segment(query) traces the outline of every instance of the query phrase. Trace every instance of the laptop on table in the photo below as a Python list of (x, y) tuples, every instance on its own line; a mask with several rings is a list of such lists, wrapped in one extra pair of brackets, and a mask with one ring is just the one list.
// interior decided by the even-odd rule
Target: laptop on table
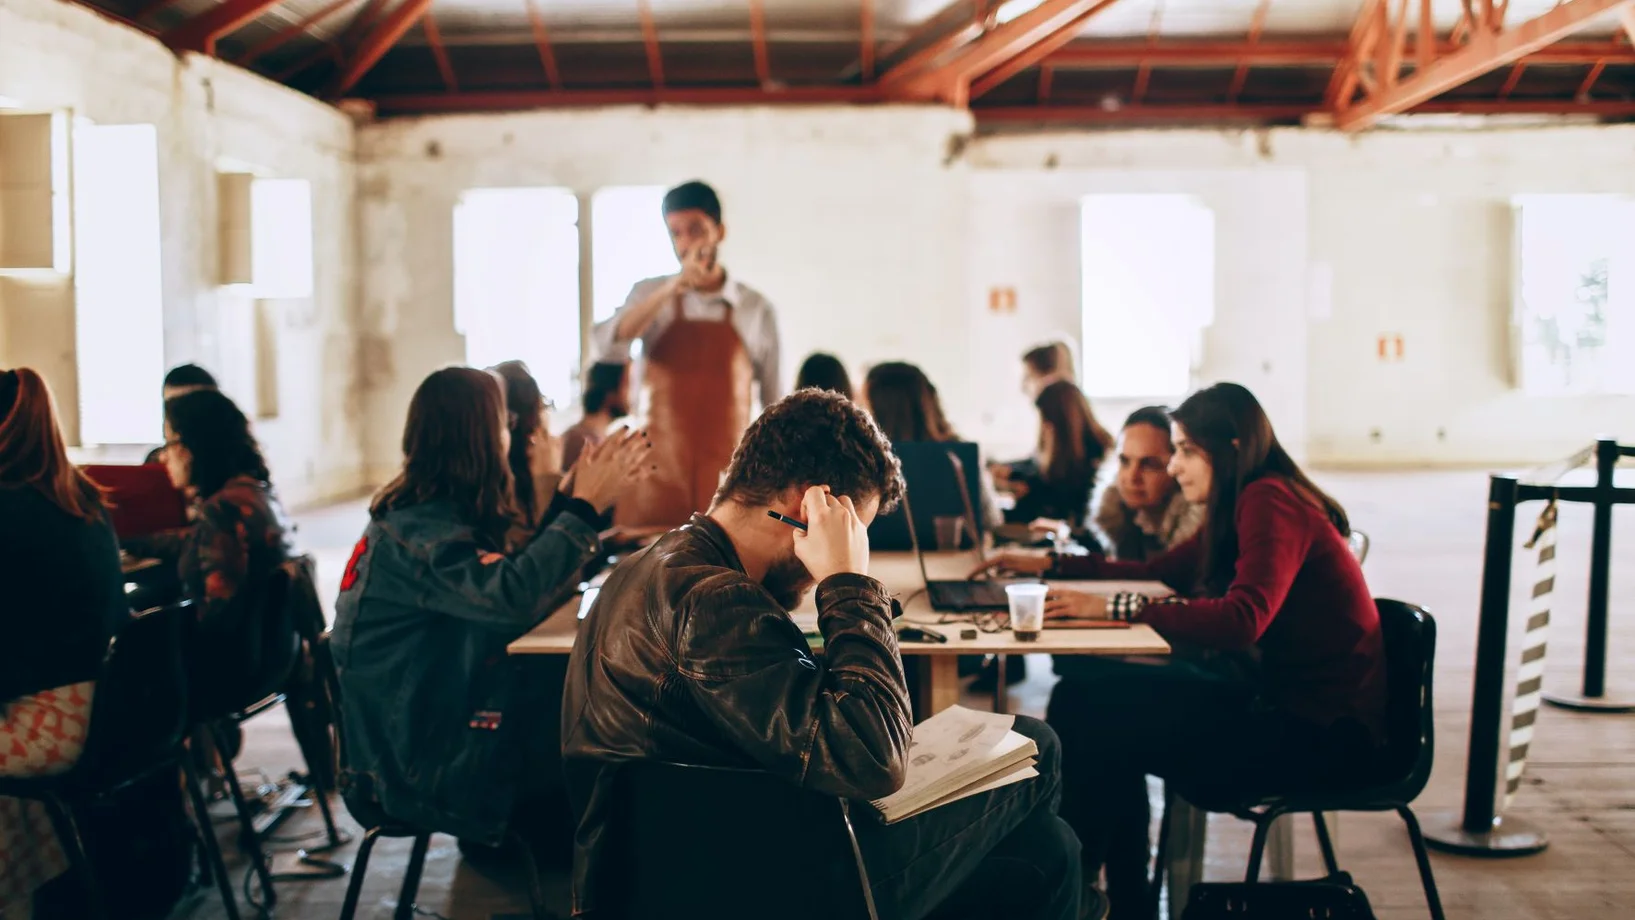
[[(1016, 581), (985, 579), (936, 580), (929, 576), (910, 501), (905, 490), (904, 513), (910, 538), (926, 587), (928, 601), (935, 611), (950, 613), (977, 613), (1009, 610), (1009, 601), (1004, 587)], [(981, 538), (981, 533), (965, 482), (964, 463), (951, 451), (946, 454), (954, 486), (963, 503), (963, 517), (973, 538), (973, 562), (985, 565), (988, 561)]]

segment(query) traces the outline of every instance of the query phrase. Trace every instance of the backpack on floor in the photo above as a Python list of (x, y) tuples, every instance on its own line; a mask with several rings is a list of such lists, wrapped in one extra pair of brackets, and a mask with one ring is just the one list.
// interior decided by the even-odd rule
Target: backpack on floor
[(1364, 891), (1355, 885), (1349, 874), (1343, 872), (1326, 878), (1308, 881), (1257, 883), (1201, 883), (1193, 886), (1182, 920), (1376, 920)]

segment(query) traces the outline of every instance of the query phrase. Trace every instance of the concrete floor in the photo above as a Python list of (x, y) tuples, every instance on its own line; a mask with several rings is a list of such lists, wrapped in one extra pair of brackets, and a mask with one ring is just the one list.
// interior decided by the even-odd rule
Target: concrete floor
[[(1432, 855), (1448, 917), (1508, 920), (1635, 915), (1635, 715), (1580, 715), (1544, 708), (1524, 784), (1508, 812), (1547, 832), (1552, 844), (1545, 853), (1521, 859), (1494, 861)], [(1486, 475), (1468, 472), (1326, 473), (1317, 478), (1347, 506), (1354, 523), (1374, 538), (1366, 569), (1374, 594), (1410, 600), (1428, 607), (1439, 620), (1441, 643), (1436, 671), (1437, 763), (1430, 785), (1415, 807), (1427, 822), (1462, 805), (1486, 497)], [(1394, 816), (1346, 815), (1338, 836), (1340, 862), (1366, 890), (1380, 918), (1425, 917), (1425, 910), (1406, 836)], [(1589, 510), (1568, 506), (1562, 510), (1558, 578), (1545, 689), (1571, 692), (1577, 688), (1581, 667), (1590, 521)], [(527, 913), (526, 899), (516, 879), (492, 878), (463, 864), (451, 838), (435, 838), (418, 900), (423, 914), (459, 920), (494, 920)], [(1609, 695), (1635, 697), (1635, 679), (1627, 667), (1635, 652), (1635, 514), (1615, 514)], [(319, 555), (326, 600), (333, 597), (342, 568), (364, 521), (363, 505), (354, 503), (300, 516), (304, 544)], [(360, 920), (389, 918), (409, 848), (406, 841), (385, 841), (377, 848), (367, 874)], [(247, 744), (239, 762), (278, 776), (299, 763), (281, 712), (247, 727)], [(278, 917), (337, 917), (346, 882), (342, 880), (279, 883)], [(1218, 815), (1211, 820), (1206, 878), (1239, 878), (1248, 844), (1247, 825)], [(1052, 680), (1046, 660), (1030, 662), (1031, 679), (1011, 692), (1015, 711), (1041, 715)], [(1321, 872), (1309, 822), (1301, 822), (1297, 838), (1298, 868), (1303, 876)], [(223, 916), (213, 891), (186, 900), (176, 917), (207, 920)], [(1514, 611), (1520, 616), (1531, 579), (1532, 554), (1517, 551)], [(558, 872), (546, 880), (555, 910), (566, 916), (566, 878)], [(280, 832), (293, 837), (319, 827), (316, 814), (300, 814)], [(1530, 532), (1538, 505), (1519, 514), (1518, 531)], [(337, 857), (349, 862), (355, 843)], [(983, 707), (988, 701), (973, 697), (966, 704)]]

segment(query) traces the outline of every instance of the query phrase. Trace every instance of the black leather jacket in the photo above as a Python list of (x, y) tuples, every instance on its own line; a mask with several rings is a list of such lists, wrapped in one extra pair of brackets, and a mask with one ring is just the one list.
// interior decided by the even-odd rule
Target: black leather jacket
[[(912, 723), (907, 689), (892, 620), (899, 610), (878, 580), (858, 575), (833, 575), (816, 588), (825, 653), (816, 659), (800, 629), (761, 584), (748, 578), (729, 537), (712, 519), (696, 514), (689, 523), (617, 567), (582, 625), (570, 660), (563, 712), (564, 766), (569, 796), (579, 817), (574, 857), (574, 915), (592, 914), (615, 771), (619, 762), (645, 759), (706, 765), (759, 767), (814, 791), (861, 800), (879, 799), (902, 786)], [(619, 869), (609, 864), (610, 882)]]

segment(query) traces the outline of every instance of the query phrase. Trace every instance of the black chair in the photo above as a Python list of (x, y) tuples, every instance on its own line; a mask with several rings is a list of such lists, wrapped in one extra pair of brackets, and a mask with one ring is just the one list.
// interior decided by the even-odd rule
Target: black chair
[[(376, 842), (382, 838), (412, 839), (413, 843), (394, 914), (394, 920), (416, 920), (415, 904), (433, 831), (395, 820), (351, 787), (353, 778), (345, 766), (345, 740), (339, 677), (330, 649), (330, 633), (324, 632), (312, 646), (314, 665), (331, 702), (337, 751), (340, 755), (339, 783), (349, 812), (367, 830), (357, 853), (339, 919), (354, 920), (368, 863)], [(537, 920), (549, 920), (536, 864), (529, 846), (513, 834), (509, 840), (523, 858), (531, 910)]]
[(846, 801), (804, 790), (782, 778), (761, 771), (640, 761), (620, 766), (617, 775), (616, 813), (611, 817), (605, 879), (592, 881), (599, 904), (606, 904), (610, 916), (627, 920), (682, 917), (753, 918), (776, 916), (783, 920), (830, 918), (877, 918), (871, 890)]
[[(1365, 787), (1287, 796), (1269, 796), (1225, 806), (1208, 806), (1210, 810), (1227, 812), (1256, 825), (1245, 879), (1252, 883), (1258, 881), (1269, 829), (1276, 819), (1287, 814), (1311, 813), (1327, 873), (1334, 875), (1340, 872), (1323, 813), (1349, 811), (1372, 812), (1395, 811), (1406, 824), (1431, 917), (1442, 920), (1444, 915), (1420, 825), (1410, 806), (1427, 784), (1434, 760), (1434, 739), (1432, 693), (1436, 637), (1435, 621), (1427, 610), (1398, 600), (1375, 599), (1381, 622), (1387, 671), (1386, 747), (1377, 782)], [(1167, 805), (1158, 847), (1152, 902), (1156, 912), (1168, 841), (1169, 818)]]
[(192, 618), (191, 603), (185, 601), (141, 613), (123, 626), (112, 642), (95, 687), (85, 746), (77, 762), (65, 773), (44, 777), (0, 778), (0, 795), (37, 801), (45, 805), (73, 871), (78, 875), (93, 918), (109, 918), (94, 867), (79, 832), (80, 814), (92, 802), (165, 769), (175, 769), (179, 761), (187, 771), (194, 812), (202, 833), (208, 868), (216, 881), (229, 920), (238, 920), (234, 891), (209, 826), (209, 819), (190, 759), (181, 753), (188, 717), (186, 672), (183, 654), (185, 628)]

